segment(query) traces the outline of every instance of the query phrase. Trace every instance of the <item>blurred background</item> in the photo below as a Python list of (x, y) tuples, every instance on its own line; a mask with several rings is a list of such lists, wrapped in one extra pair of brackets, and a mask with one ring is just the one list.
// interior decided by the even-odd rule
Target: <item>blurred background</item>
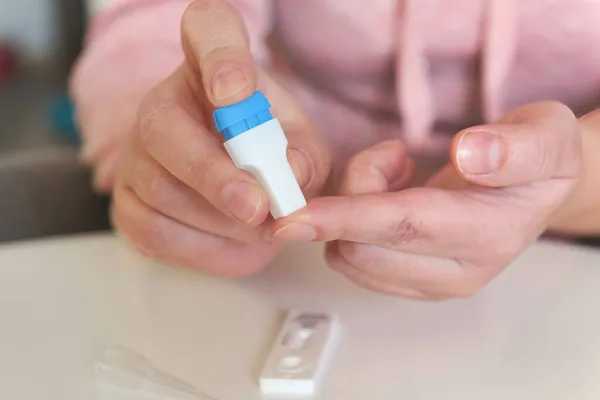
[(92, 13), (108, 0), (0, 0), (0, 242), (108, 229), (107, 207), (108, 199), (94, 193), (90, 185), (89, 171), (78, 161), (78, 136), (73, 120), (73, 111), (67, 93), (68, 75), (82, 47), (86, 27)]

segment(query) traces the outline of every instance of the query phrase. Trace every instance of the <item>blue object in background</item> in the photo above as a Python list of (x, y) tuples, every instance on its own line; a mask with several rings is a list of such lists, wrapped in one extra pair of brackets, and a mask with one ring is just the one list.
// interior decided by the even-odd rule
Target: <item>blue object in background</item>
[(78, 145), (80, 144), (80, 140), (75, 120), (75, 113), (73, 103), (68, 95), (63, 95), (51, 104), (49, 117), (50, 119), (51, 128), (70, 142)]

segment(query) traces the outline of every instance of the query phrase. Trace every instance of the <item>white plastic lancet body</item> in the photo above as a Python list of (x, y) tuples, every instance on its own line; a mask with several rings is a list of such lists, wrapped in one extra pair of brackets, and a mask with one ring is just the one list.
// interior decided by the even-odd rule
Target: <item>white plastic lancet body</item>
[(307, 206), (306, 200), (287, 158), (288, 141), (279, 121), (271, 115), (270, 109), (271, 105), (261, 92), (257, 91), (247, 99), (239, 103), (219, 108), (214, 111), (214, 119), (217, 130), (222, 133), (225, 139), (224, 147), (237, 167), (250, 173), (259, 182), (266, 192), (269, 198), (272, 217), (276, 219), (285, 217)]
[(94, 381), (96, 400), (218, 400), (201, 392), (191, 385), (171, 375), (156, 368), (148, 359), (128, 349), (121, 347), (110, 347), (103, 352), (101, 357), (94, 366)]

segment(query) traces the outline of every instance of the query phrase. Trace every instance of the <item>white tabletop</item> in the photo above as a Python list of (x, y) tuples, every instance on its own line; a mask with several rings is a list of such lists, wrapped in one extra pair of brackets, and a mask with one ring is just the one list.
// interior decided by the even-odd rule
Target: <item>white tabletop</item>
[(554, 400), (599, 399), (600, 391), (600, 253), (552, 244), (537, 244), (486, 290), (473, 299), (432, 304), (414, 302), (381, 296), (358, 289), (324, 266), (319, 246), (300, 246), (288, 249), (262, 275), (243, 280), (229, 281), (208, 277), (193, 271), (162, 266), (145, 260), (131, 252), (113, 236), (89, 236), (0, 247), (0, 398), (8, 400), (83, 400), (92, 398), (86, 388), (89, 367), (101, 346), (120, 344), (144, 353), (160, 366), (220, 400), (259, 400), (256, 377), (281, 320), (281, 311), (289, 307), (334, 311), (340, 318), (341, 335), (320, 398), (325, 400), (474, 399), (533, 399)]

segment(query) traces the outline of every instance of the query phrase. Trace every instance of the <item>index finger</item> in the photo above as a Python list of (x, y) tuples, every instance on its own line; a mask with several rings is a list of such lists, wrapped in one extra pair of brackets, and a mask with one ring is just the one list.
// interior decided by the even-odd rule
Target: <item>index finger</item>
[(405, 191), (402, 195), (395, 193), (386, 193), (331, 197), (324, 197), (312, 199), (306, 208), (288, 217), (276, 222), (277, 236), (286, 239), (290, 232), (289, 228), (295, 228), (299, 225), (312, 227), (315, 231), (315, 240), (324, 241), (339, 240), (382, 245), (403, 244), (407, 245), (413, 242), (433, 238), (432, 226), (436, 223), (438, 218), (430, 213), (435, 209), (428, 206), (432, 201), (415, 203), (416, 198)]
[(239, 102), (250, 96), (256, 89), (256, 70), (250, 47), (248, 33), (242, 16), (236, 8), (224, 0), (197, 0), (189, 5), (182, 19), (182, 43), (186, 58), (193, 70), (199, 73), (208, 99), (215, 107), (219, 107)]
[(338, 240), (377, 245), (404, 252), (434, 256), (472, 258), (473, 248), (502, 248), (506, 254), (512, 254), (512, 247), (521, 247), (523, 240), (535, 237), (535, 232), (525, 232), (521, 235), (513, 234), (523, 219), (523, 215), (513, 209), (508, 212), (500, 204), (505, 198), (496, 199), (484, 192), (448, 191), (430, 188), (417, 188), (394, 193), (337, 197), (327, 197), (312, 199), (307, 208), (275, 222), (276, 236), (284, 240), (308, 240), (331, 241)]

